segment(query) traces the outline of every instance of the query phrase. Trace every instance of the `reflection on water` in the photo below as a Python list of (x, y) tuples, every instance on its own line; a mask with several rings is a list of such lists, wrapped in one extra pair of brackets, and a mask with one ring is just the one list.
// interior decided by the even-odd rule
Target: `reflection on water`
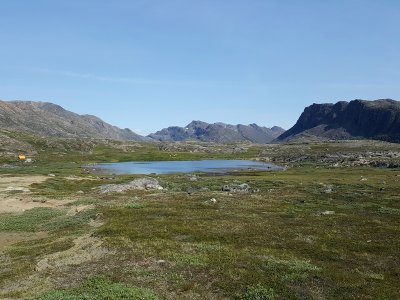
[(198, 160), (196, 161), (138, 161), (113, 163), (100, 163), (95, 165), (95, 168), (108, 173), (123, 174), (149, 174), (153, 173), (158, 174), (185, 173), (198, 172), (212, 172), (219, 173), (244, 170), (281, 170), (281, 167), (271, 164), (261, 162), (246, 160)]

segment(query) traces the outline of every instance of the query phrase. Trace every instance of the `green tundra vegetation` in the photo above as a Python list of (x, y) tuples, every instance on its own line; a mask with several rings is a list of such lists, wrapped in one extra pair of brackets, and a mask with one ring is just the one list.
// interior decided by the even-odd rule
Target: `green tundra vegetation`
[[(258, 145), (253, 144), (159, 143), (118, 142), (112, 141), (51, 139), (6, 132), (11, 139), (21, 141), (14, 149), (17, 154), (25, 149), (27, 156), (34, 158), (32, 163), (17, 162), (10, 149), (2, 149), (0, 177), (3, 181), (42, 176), (43, 180), (30, 184), (28, 192), (18, 189), (2, 189), (1, 204), (15, 200), (28, 206), (20, 211), (0, 210), (0, 299), (11, 299), (286, 299), (400, 299), (400, 263), (400, 145), (376, 141), (323, 142), (298, 144)], [(143, 175), (107, 175), (94, 172), (91, 167), (82, 167), (91, 163), (139, 160), (188, 160), (205, 158), (252, 159), (272, 162), (286, 167), (284, 171), (243, 171), (217, 175), (203, 173), (191, 174), (148, 175), (160, 181), (163, 190), (129, 190), (119, 193), (102, 193), (98, 187), (107, 184), (123, 184)], [(250, 191), (231, 190), (223, 191), (222, 186), (245, 183), (252, 187)]]

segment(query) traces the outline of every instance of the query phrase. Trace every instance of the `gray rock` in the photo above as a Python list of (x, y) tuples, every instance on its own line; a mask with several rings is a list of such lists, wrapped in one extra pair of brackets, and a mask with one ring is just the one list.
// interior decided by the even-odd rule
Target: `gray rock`
[(321, 215), (334, 215), (335, 213), (335, 211), (325, 211), (321, 212)]
[(260, 190), (258, 189), (252, 189), (249, 184), (245, 183), (240, 183), (236, 184), (229, 184), (225, 185), (222, 187), (222, 191), (229, 192), (257, 192)]
[(199, 178), (195, 175), (191, 175), (189, 178), (190, 181), (197, 181), (198, 179)]
[(166, 261), (161, 259), (159, 261), (158, 259), (156, 263), (160, 265), (165, 265), (166, 263)]
[(139, 189), (152, 190), (150, 189), (162, 190), (163, 188), (159, 183), (157, 179), (149, 177), (145, 177), (143, 178), (139, 178), (134, 180), (129, 183), (133, 189)]
[(133, 189), (142, 190), (161, 190), (164, 188), (159, 184), (158, 180), (150, 177), (146, 177), (142, 178), (138, 178), (128, 183), (124, 184), (108, 184), (100, 186), (100, 189), (101, 193), (109, 193), (116, 192), (118, 193)]

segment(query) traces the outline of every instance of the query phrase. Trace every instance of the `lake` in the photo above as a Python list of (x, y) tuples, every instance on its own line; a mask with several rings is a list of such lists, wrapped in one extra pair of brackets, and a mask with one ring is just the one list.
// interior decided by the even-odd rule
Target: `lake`
[(136, 161), (112, 163), (103, 163), (95, 164), (94, 168), (106, 173), (123, 174), (161, 174), (184, 173), (200, 172), (213, 173), (222, 173), (234, 171), (251, 170), (266, 170), (270, 171), (275, 170), (282, 170), (282, 167), (275, 165), (256, 161), (244, 160), (195, 160), (193, 161)]

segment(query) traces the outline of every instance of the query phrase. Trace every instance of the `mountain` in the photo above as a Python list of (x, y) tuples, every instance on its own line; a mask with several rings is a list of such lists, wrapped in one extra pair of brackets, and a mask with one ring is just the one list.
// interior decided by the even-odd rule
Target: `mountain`
[(104, 138), (116, 140), (131, 140), (140, 141), (149, 139), (135, 133), (128, 129), (122, 129), (111, 125), (94, 116), (88, 115), (79, 115), (64, 109), (58, 105), (46, 102), (20, 101), (0, 101), (0, 128), (15, 131), (29, 132), (35, 134), (43, 136), (72, 137)]
[(150, 138), (161, 141), (174, 141), (197, 140), (207, 142), (226, 143), (230, 142), (247, 141), (258, 143), (269, 143), (285, 131), (284, 129), (276, 126), (271, 128), (261, 127), (255, 124), (245, 125), (232, 125), (221, 123), (215, 123), (211, 124), (200, 121), (193, 121), (185, 127), (180, 127), (176, 126), (165, 128), (155, 133), (149, 135)]
[(314, 104), (306, 108), (295, 125), (277, 138), (277, 141), (283, 141), (307, 139), (333, 139), (337, 140), (348, 139), (376, 139), (394, 142), (400, 142), (400, 102), (390, 99), (381, 99), (372, 101), (360, 100), (354, 100), (349, 102), (341, 101), (334, 104)]

